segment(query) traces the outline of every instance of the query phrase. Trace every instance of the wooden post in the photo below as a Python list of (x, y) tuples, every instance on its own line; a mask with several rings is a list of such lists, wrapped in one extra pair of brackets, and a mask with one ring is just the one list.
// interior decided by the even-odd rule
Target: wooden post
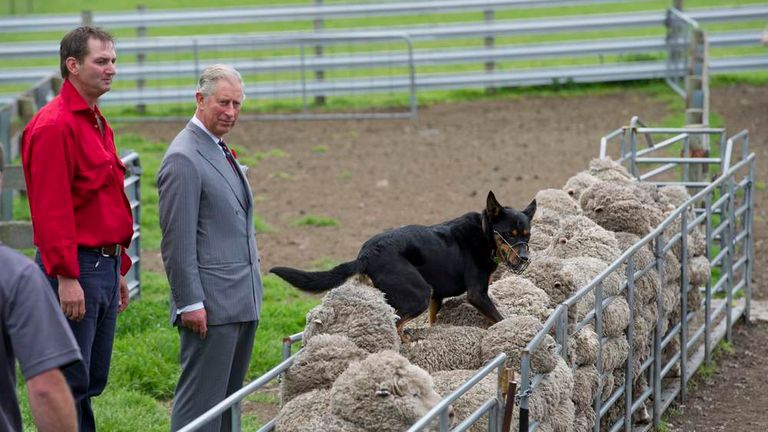
[[(141, 94), (146, 85), (146, 80), (144, 76), (143, 67), (146, 60), (146, 53), (141, 51), (136, 54), (136, 60), (140, 73), (136, 81), (137, 90), (141, 96)], [(137, 36), (140, 41), (147, 36), (147, 27), (143, 24), (137, 27)], [(140, 102), (136, 106), (136, 110), (138, 114), (142, 115), (146, 113), (146, 104)], [(146, 5), (141, 4), (137, 6), (137, 12), (142, 16), (146, 11)]]
[[(321, 17), (317, 17), (313, 22), (314, 26), (314, 31), (318, 33), (322, 32), (323, 28), (324, 21)], [(315, 81), (319, 83), (323, 82), (325, 79), (325, 74), (324, 70), (317, 69), (314, 71), (315, 77)], [(325, 105), (326, 101), (326, 95), (315, 95), (315, 104), (319, 106)], [(323, 44), (319, 44), (314, 47), (314, 52), (316, 57), (322, 57), (324, 52)], [(323, 0), (314, 0), (315, 6), (323, 6)]]
[[(491, 33), (484, 38), (484, 45), (486, 49), (490, 51), (493, 50), (495, 43), (495, 38)], [(485, 24), (489, 25), (493, 22), (495, 17), (495, 13), (493, 9), (488, 9), (484, 11), (484, 18)], [(487, 74), (493, 74), (495, 67), (495, 61), (485, 61), (485, 70)], [(485, 87), (487, 93), (492, 93), (496, 90), (493, 85), (489, 85)]]

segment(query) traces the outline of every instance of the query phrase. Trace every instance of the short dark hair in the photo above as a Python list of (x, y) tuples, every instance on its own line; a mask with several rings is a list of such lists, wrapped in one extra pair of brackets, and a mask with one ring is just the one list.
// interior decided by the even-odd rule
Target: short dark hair
[(89, 53), (88, 46), (88, 40), (92, 38), (104, 42), (114, 43), (113, 35), (97, 27), (85, 26), (81, 26), (67, 33), (61, 41), (60, 46), (60, 69), (62, 78), (68, 78), (69, 72), (66, 65), (66, 61), (69, 57), (73, 57), (81, 64)]

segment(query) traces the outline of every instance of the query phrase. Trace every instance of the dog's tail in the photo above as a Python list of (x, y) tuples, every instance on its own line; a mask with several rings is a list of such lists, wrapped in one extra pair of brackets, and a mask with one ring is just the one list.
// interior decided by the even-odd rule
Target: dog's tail
[(309, 272), (287, 267), (274, 267), (269, 271), (275, 274), (297, 288), (304, 291), (315, 292), (325, 291), (338, 286), (345, 282), (349, 277), (359, 272), (359, 264), (356, 260), (341, 264), (328, 271)]

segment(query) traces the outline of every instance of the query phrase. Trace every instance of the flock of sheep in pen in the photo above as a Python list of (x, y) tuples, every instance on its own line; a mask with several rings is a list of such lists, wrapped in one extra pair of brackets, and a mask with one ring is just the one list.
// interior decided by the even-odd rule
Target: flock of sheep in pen
[[(395, 327), (396, 316), (380, 291), (353, 280), (329, 292), (320, 304), (307, 314), (303, 349), (281, 381), (281, 409), (276, 420), (277, 431), (404, 431), (497, 354), (507, 352), (508, 366), (520, 373), (520, 353), (541, 328), (555, 307), (589, 282), (690, 197), (683, 187), (657, 186), (633, 180), (625, 168), (609, 159), (594, 159), (588, 169), (569, 179), (562, 189), (545, 189), (536, 194), (538, 208), (533, 220), (530, 239), (531, 263), (523, 274), (499, 273), (489, 288), (491, 298), (506, 319), (489, 327), (488, 321), (461, 297), (446, 299), (435, 325), (429, 327), (424, 320), (414, 320), (408, 330), (411, 341), (402, 343)], [(533, 372), (544, 375), (529, 398), (531, 419), (540, 422), (538, 431), (592, 431), (596, 418), (593, 406), (594, 397), (608, 398), (623, 382), (629, 347), (626, 334), (630, 318), (624, 269), (604, 280), (603, 293), (610, 301), (603, 311), (604, 334), (598, 339), (593, 320), (570, 337), (567, 361), (558, 353), (555, 339), (549, 336), (532, 357)], [(640, 366), (651, 354), (658, 312), (657, 297), (662, 296), (664, 333), (680, 321), (680, 267), (681, 251), (680, 242), (664, 256), (664, 276), (652, 269), (636, 281), (633, 317), (633, 393), (640, 394), (648, 385)], [(703, 234), (695, 229), (687, 238), (691, 287), (704, 285), (710, 273)], [(497, 378), (492, 373), (452, 406), (456, 418), (463, 419), (497, 392)], [(570, 323), (581, 321), (594, 307), (594, 293), (588, 293), (569, 313)], [(603, 428), (624, 416), (623, 398), (602, 419)], [(650, 247), (635, 255), (635, 267), (642, 270), (656, 259)], [(689, 312), (701, 309), (698, 289), (690, 288), (687, 300)], [(637, 422), (649, 421), (645, 406), (634, 414)], [(675, 337), (665, 351), (670, 356), (680, 348)], [(664, 234), (667, 239), (681, 228), (679, 221)], [(474, 425), (471, 430), (487, 430), (487, 419)], [(599, 344), (602, 343), (601, 370), (596, 367)]]

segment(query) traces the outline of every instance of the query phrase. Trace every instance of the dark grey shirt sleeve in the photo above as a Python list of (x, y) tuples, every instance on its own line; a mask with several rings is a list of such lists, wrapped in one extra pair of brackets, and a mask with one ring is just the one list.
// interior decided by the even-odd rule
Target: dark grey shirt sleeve
[[(48, 280), (31, 260), (22, 256), (9, 258), (18, 271), (10, 271), (14, 277), (0, 284), (5, 285), (2, 306), (3, 326), (13, 352), (19, 363), (23, 376), (27, 380), (47, 370), (64, 366), (81, 359), (80, 351), (72, 333), (64, 317)], [(3, 267), (10, 262), (7, 256), (0, 256)]]

